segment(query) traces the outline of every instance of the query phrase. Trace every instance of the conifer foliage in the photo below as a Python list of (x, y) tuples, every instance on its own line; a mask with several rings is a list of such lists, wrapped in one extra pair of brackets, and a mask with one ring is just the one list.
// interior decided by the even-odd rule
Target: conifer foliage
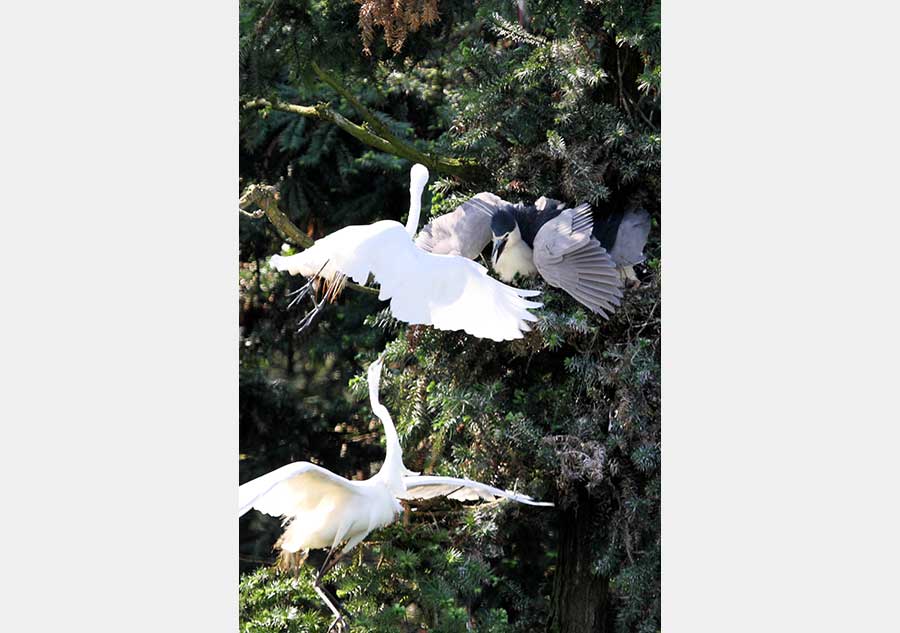
[[(660, 628), (660, 302), (660, 109), (659, 2), (634, 0), (529, 0), (527, 29), (517, 24), (514, 1), (450, 0), (401, 3), (360, 0), (241, 0), (241, 186), (266, 183), (278, 189), (280, 209), (304, 235), (314, 239), (343, 226), (388, 218), (405, 220), (410, 150), (448, 161), (435, 168), (423, 215), (443, 214), (480, 190), (527, 203), (544, 194), (573, 204), (590, 201), (600, 213), (641, 205), (654, 217), (646, 261), (635, 269), (640, 282), (627, 287), (622, 307), (606, 322), (538, 279), (518, 280), (520, 286), (541, 289), (544, 304), (536, 330), (520, 341), (499, 343), (397, 322), (373, 294), (349, 289), (301, 336), (294, 329), (301, 314), (287, 310), (287, 293), (298, 282), (269, 270), (267, 256), (302, 248), (250, 207), (240, 216), (241, 384), (241, 482), (294, 460), (313, 460), (350, 479), (371, 476), (383, 457), (381, 432), (366, 400), (365, 367), (383, 350), (388, 350), (381, 397), (397, 423), (408, 467), (427, 473), (465, 476), (555, 502), (554, 509), (501, 503), (474, 506), (443, 499), (411, 504), (402, 520), (372, 535), (326, 578), (352, 615), (351, 631), (651, 632)], [(252, 512), (241, 519), (240, 629), (246, 632), (325, 631), (331, 619), (310, 586), (319, 554), (293, 574), (273, 567), (278, 521)], [(350, 134), (331, 119), (249, 104), (259, 101), (325, 108), (388, 144)], [(415, 4), (417, 21), (400, 26)], [(426, 6), (438, 12), (439, 19), (424, 20)]]

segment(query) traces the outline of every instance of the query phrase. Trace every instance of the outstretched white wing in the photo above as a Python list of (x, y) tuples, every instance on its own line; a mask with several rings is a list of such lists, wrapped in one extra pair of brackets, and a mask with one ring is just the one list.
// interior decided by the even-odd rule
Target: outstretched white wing
[(307, 462), (294, 462), (239, 486), (239, 517), (252, 509), (274, 516), (295, 516), (316, 507), (324, 496), (329, 496), (336, 499), (357, 495), (358, 491), (350, 481), (314, 464)]
[(461, 501), (475, 501), (480, 500), (493, 501), (500, 498), (505, 498), (529, 505), (540, 506), (554, 506), (549, 502), (538, 502), (526, 495), (500, 489), (478, 482), (466, 479), (440, 476), (423, 476), (404, 476), (404, 481), (407, 491), (398, 497), (402, 499), (426, 499), (442, 496)]
[(384, 220), (372, 224), (346, 227), (317, 241), (312, 247), (299, 254), (287, 257), (273, 256), (270, 261), (275, 269), (309, 277), (317, 275), (332, 280), (342, 274), (359, 283), (365, 283), (371, 272), (380, 286), (379, 299), (390, 300), (391, 311), (395, 317), (408, 323), (430, 325), (443, 330), (462, 330), (474, 336), (499, 341), (521, 338), (523, 332), (531, 330), (527, 323), (538, 319), (527, 310), (543, 305), (524, 298), (538, 295), (538, 291), (516, 289), (488, 276), (486, 269), (475, 262), (458, 256), (431, 254), (417, 248), (403, 226), (396, 221)]

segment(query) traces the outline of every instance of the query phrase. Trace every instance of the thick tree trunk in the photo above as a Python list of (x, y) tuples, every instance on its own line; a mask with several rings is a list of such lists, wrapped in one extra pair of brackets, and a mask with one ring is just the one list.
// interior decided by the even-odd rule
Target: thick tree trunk
[(550, 617), (547, 630), (553, 633), (609, 633), (612, 629), (612, 614), (609, 608), (609, 578), (595, 574), (592, 570), (594, 557), (591, 543), (598, 537), (596, 524), (593, 519), (597, 512), (597, 500), (581, 489), (578, 495), (578, 504), (559, 512), (559, 543), (557, 568), (555, 574)]

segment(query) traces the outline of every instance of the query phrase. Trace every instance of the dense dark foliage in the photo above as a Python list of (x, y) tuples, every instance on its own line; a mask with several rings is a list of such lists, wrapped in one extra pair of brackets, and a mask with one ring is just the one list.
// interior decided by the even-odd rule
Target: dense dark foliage
[[(361, 123), (360, 112), (312, 72), (312, 61), (338, 80), (402, 142), (428, 153), (477, 161), (481, 168), (455, 177), (434, 173), (424, 215), (443, 213), (477, 191), (489, 190), (516, 202), (546, 195), (572, 202), (590, 201), (601, 211), (639, 203), (654, 214), (647, 261), (636, 268), (641, 285), (627, 289), (623, 306), (608, 322), (598, 319), (565, 294), (530, 279), (520, 285), (544, 289), (541, 326), (520, 342), (499, 343), (397, 323), (372, 295), (348, 289), (303, 336), (294, 332), (299, 313), (288, 311), (286, 293), (300, 282), (271, 272), (265, 259), (283, 248), (294, 248), (263, 218), (241, 217), (241, 482), (293, 460), (312, 460), (353, 479), (370, 476), (383, 456), (380, 427), (365, 398), (364, 367), (386, 347), (388, 352), (381, 398), (397, 422), (410, 469), (466, 476), (556, 502), (552, 510), (504, 503), (472, 508), (445, 499), (418, 505), (401, 522), (376, 533), (328, 577), (354, 616), (352, 630), (391, 631), (657, 631), (660, 605), (659, 228), (660, 173), (659, 2), (549, 0), (528, 2), (532, 20), (527, 32), (516, 23), (514, 2), (438, 1), (440, 20), (406, 32), (400, 53), (393, 53), (377, 33), (366, 56), (358, 25), (360, 5), (352, 0), (243, 1), (241, 7), (241, 88), (243, 101), (261, 97), (303, 105), (325, 102), (348, 119)], [(280, 188), (280, 206), (297, 226), (314, 238), (351, 223), (405, 218), (410, 161), (370, 148), (331, 123), (286, 112), (253, 109), (241, 112), (241, 184), (268, 183)], [(324, 631), (331, 619), (310, 589), (311, 565), (293, 576), (271, 568), (278, 521), (252, 513), (241, 520), (241, 626), (244, 631)]]

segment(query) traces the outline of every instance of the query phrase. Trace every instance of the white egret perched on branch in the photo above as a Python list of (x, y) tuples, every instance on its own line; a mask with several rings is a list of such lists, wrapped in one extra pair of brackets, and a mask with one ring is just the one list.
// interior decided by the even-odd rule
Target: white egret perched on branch
[(536, 296), (540, 292), (514, 288), (488, 276), (487, 269), (471, 260), (457, 256), (429, 253), (417, 248), (413, 241), (418, 225), (421, 208), (421, 197), (428, 179), (428, 169), (417, 163), (411, 170), (409, 218), (405, 227), (394, 220), (382, 220), (369, 225), (348, 226), (316, 241), (313, 246), (298, 254), (285, 257), (276, 254), (269, 260), (275, 269), (307, 277), (311, 280), (298, 291), (292, 305), (304, 297), (314, 285), (324, 284), (325, 294), (301, 323), (301, 329), (309, 324), (327, 300), (332, 300), (341, 290), (348, 277), (361, 284), (365, 284), (371, 272), (380, 286), (379, 299), (390, 300), (391, 313), (398, 319), (408, 323), (430, 325), (443, 330), (462, 330), (474, 336), (499, 341), (521, 338), (530, 328), (527, 323), (538, 319), (527, 310), (543, 305), (524, 298)]
[(479, 482), (454, 477), (418, 475), (404, 467), (399, 438), (389, 412), (379, 401), (378, 397), (382, 358), (378, 358), (368, 369), (368, 383), (371, 408), (383, 424), (386, 438), (386, 457), (378, 473), (367, 480), (357, 481), (348, 480), (320, 466), (307, 462), (294, 462), (239, 486), (239, 513), (243, 516), (250, 508), (284, 519), (285, 529), (276, 545), (287, 559), (299, 552), (302, 560), (310, 549), (329, 548), (328, 554), (314, 581), (314, 589), (335, 616), (332, 626), (345, 624), (337, 601), (321, 585), (322, 578), (344, 555), (365, 539), (370, 532), (393, 523), (402, 511), (399, 499), (422, 499), (443, 496), (458, 500), (495, 500), (504, 498), (535, 506), (553, 506), (548, 502), (536, 502), (529, 496), (496, 488)]

